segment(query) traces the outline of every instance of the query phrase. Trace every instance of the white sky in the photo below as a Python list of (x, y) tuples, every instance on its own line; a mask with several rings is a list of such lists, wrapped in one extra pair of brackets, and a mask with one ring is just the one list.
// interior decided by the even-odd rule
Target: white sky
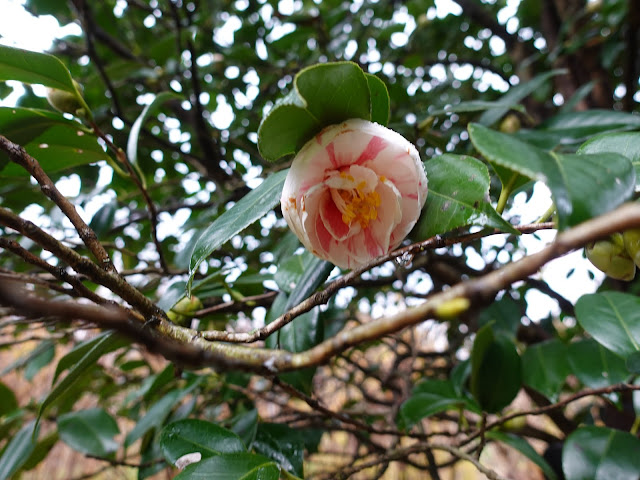
[[(77, 25), (60, 26), (54, 17), (48, 16), (36, 18), (27, 13), (22, 6), (23, 0), (0, 0), (0, 43), (7, 45), (38, 51), (42, 51), (51, 47), (54, 38), (70, 34), (76, 34), (81, 31)], [(582, 252), (576, 252), (545, 266), (540, 275), (551, 287), (574, 303), (582, 294), (594, 292), (604, 275), (582, 258)], [(525, 203), (523, 195), (517, 196), (513, 207), (506, 216), (519, 216), (521, 223), (534, 222), (547, 208), (551, 202), (549, 191), (543, 184), (537, 184), (532, 198)], [(543, 294), (532, 291), (526, 296), (529, 304), (527, 314), (533, 321), (546, 317), (550, 311), (557, 314), (559, 310), (555, 301), (551, 301)], [(544, 231), (536, 235), (523, 235), (522, 243), (529, 254), (540, 250), (555, 237), (555, 232)], [(441, 18), (449, 14), (459, 15), (460, 7), (450, 0), (435, 0), (436, 8), (429, 11), (429, 16)], [(507, 26), (508, 30), (515, 30), (517, 26), (513, 17), (520, 0), (507, 0), (507, 6), (499, 13), (499, 21)], [(74, 179), (72, 174), (58, 186), (65, 188), (70, 196), (77, 192), (79, 185), (79, 179)], [(228, 119), (222, 118), (231, 114), (231, 109), (225, 102), (221, 102), (223, 110), (214, 119), (218, 128), (223, 128)], [(13, 81), (14, 91), (5, 101), (0, 101), (0, 105), (12, 105), (23, 91), (19, 83)], [(283, 0), (279, 7), (280, 13), (292, 12), (295, 5), (294, 0)], [(393, 39), (395, 43), (406, 43), (406, 38), (415, 25), (408, 27), (409, 31), (402, 32)], [(483, 243), (486, 247), (503, 244), (503, 240), (497, 237), (486, 239)], [(470, 266), (482, 269), (483, 263), (481, 257), (470, 257)], [(222, 33), (231, 36), (237, 27), (232, 20)], [(44, 96), (44, 89), (35, 88), (35, 92)], [(504, 47), (497, 42), (492, 48), (498, 50)], [(574, 270), (571, 278), (567, 279), (567, 275), (570, 270)], [(461, 67), (459, 75), (466, 75), (465, 70)], [(596, 281), (590, 279), (589, 272), (595, 275)], [(82, 212), (90, 218), (94, 212)], [(91, 210), (99, 208), (97, 203)], [(224, 43), (224, 39), (218, 39)]]

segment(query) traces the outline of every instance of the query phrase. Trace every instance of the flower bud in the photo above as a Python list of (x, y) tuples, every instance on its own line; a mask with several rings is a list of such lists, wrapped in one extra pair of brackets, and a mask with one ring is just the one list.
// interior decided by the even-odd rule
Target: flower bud
[[(49, 104), (54, 108), (61, 112), (71, 114), (75, 116), (84, 116), (85, 112), (84, 107), (78, 97), (79, 93), (69, 92), (53, 88), (48, 88), (46, 97)], [(82, 90), (81, 86), (73, 79), (74, 86), (76, 87), (77, 92)]]
[(594, 266), (612, 278), (620, 280), (629, 281), (634, 278), (636, 266), (625, 248), (625, 242), (621, 234), (616, 233), (608, 239), (598, 241), (588, 244), (585, 248), (586, 256)]
[(176, 325), (187, 325), (190, 321), (192, 314), (204, 307), (199, 298), (195, 296), (189, 297), (184, 297), (175, 304), (167, 313), (167, 317)]
[(640, 267), (640, 229), (632, 229), (626, 231), (622, 234), (626, 251), (629, 256), (634, 262), (636, 265)]
[(419, 217), (427, 196), (427, 180), (423, 165), (415, 147), (399, 134), (378, 124), (360, 119), (353, 119), (327, 127), (305, 144), (294, 159), (282, 192), (281, 205), (284, 218), (306, 248), (314, 254), (343, 268), (355, 268), (365, 264), (397, 247), (411, 230)]

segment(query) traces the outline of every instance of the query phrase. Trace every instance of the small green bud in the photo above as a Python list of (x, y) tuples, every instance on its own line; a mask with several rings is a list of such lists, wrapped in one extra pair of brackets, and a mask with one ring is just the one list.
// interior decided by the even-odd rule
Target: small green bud
[(78, 94), (62, 90), (51, 88), (47, 89), (47, 100), (52, 107), (61, 112), (65, 113), (69, 113), (75, 116), (83, 117), (85, 113), (84, 107), (77, 95), (82, 91), (82, 87), (74, 79), (73, 82), (77, 90)]
[(632, 229), (626, 231), (623, 233), (624, 245), (627, 253), (636, 265), (640, 267), (640, 229)]
[(513, 133), (519, 131), (521, 127), (521, 123), (519, 118), (516, 114), (510, 113), (500, 122), (499, 129), (501, 132), (508, 133)]
[(181, 299), (167, 312), (167, 316), (174, 324), (183, 326), (190, 322), (193, 313), (201, 309), (204, 306), (198, 297), (194, 296), (190, 298), (185, 296)]
[(622, 235), (618, 233), (611, 236), (609, 239), (597, 241), (589, 244), (585, 247), (585, 252), (587, 257), (592, 264), (607, 275), (618, 280), (630, 281), (634, 278), (636, 266), (627, 253)]

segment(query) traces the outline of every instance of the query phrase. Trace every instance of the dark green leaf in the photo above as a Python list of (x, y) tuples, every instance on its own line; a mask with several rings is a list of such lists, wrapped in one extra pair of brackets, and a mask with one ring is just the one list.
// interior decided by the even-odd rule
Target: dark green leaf
[(257, 433), (258, 419), (258, 414), (256, 409), (252, 409), (235, 416), (232, 420), (231, 430), (239, 436), (242, 440), (244, 445), (248, 448), (252, 443)]
[(477, 332), (471, 355), (471, 365), (470, 390), (476, 400), (483, 410), (491, 413), (496, 412), (506, 406), (514, 399), (520, 388), (522, 381), (521, 360), (513, 342), (506, 337), (501, 335), (495, 336), (489, 324)]
[(327, 279), (334, 267), (334, 265), (317, 257), (312, 256), (311, 262), (295, 282), (295, 288), (291, 291), (285, 311), (297, 305), (316, 291)]
[(497, 132), (476, 124), (471, 124), (468, 129), (474, 146), (491, 162), (530, 178), (544, 182), (551, 190), (559, 216), (559, 224), (561, 228), (566, 228), (611, 210), (631, 196), (635, 185), (635, 173), (629, 160), (618, 154), (586, 155), (565, 155), (545, 151), (516, 139), (515, 137)]
[(605, 348), (593, 339), (585, 339), (569, 344), (568, 359), (572, 371), (585, 386), (592, 388), (599, 388), (622, 382), (630, 375), (623, 359)]
[(615, 354), (626, 357), (640, 350), (640, 298), (629, 294), (618, 292), (604, 292), (602, 293), (584, 295), (577, 302), (575, 308), (576, 317), (581, 326), (597, 341)]
[(515, 110), (522, 113), (526, 113), (524, 107), (515, 103), (506, 103), (502, 100), (496, 101), (491, 101), (473, 100), (463, 102), (453, 105), (447, 105), (445, 108), (431, 111), (428, 113), (433, 116), (437, 116), (455, 113), (466, 113), (471, 112), (486, 111), (494, 109), (501, 109), (500, 117), (510, 110)]
[(127, 435), (124, 444), (126, 448), (133, 444), (134, 442), (153, 429), (159, 429), (163, 424), (170, 414), (173, 408), (186, 394), (186, 390), (173, 390), (153, 404), (142, 418), (137, 423), (133, 429)]
[(303, 457), (305, 445), (304, 438), (304, 432), (290, 428), (289, 426), (282, 424), (260, 423), (258, 426), (257, 434), (252, 447), (259, 453), (273, 460), (278, 463), (280, 467), (292, 473), (301, 478), (304, 478), (303, 469)]
[(455, 390), (451, 380), (427, 379), (416, 385), (411, 395), (402, 405), (399, 413), (401, 424), (405, 427), (410, 427), (424, 418), (443, 411), (464, 407), (470, 407), (474, 410), (473, 406), (469, 400), (460, 396)]
[(195, 480), (199, 479), (208, 480), (278, 480), (280, 476), (280, 472), (276, 463), (266, 457), (259, 455), (247, 453), (235, 453), (210, 457), (199, 462), (188, 466), (188, 467), (174, 478), (177, 480)]
[(294, 78), (294, 88), (285, 98), (280, 100), (264, 118), (258, 131), (258, 146), (261, 154), (267, 161), (275, 161), (285, 155), (295, 153), (315, 134), (323, 128), (353, 118), (371, 119), (372, 110), (379, 118), (384, 107), (384, 95), (376, 83), (373, 91), (377, 97), (383, 99), (381, 103), (372, 108), (368, 81), (360, 67), (353, 62), (335, 62), (314, 65), (301, 70)]
[(505, 334), (514, 340), (521, 321), (523, 310), (523, 305), (519, 303), (509, 296), (505, 295), (500, 299), (495, 301), (488, 307), (481, 312), (478, 319), (478, 326), (483, 327), (491, 322), (494, 332)]
[(191, 283), (198, 267), (209, 255), (236, 234), (260, 218), (273, 208), (279, 203), (281, 193), (288, 170), (283, 170), (267, 177), (260, 185), (250, 192), (231, 208), (215, 220), (200, 236), (195, 245), (191, 258), (189, 280), (187, 286), (189, 293), (191, 289)]
[(18, 408), (18, 403), (15, 395), (11, 389), (4, 384), (5, 383), (0, 382), (0, 397), (2, 400), (0, 403), (0, 418), (12, 412)]
[(523, 383), (529, 386), (543, 394), (551, 400), (556, 401), (561, 388), (570, 372), (570, 368), (567, 356), (567, 346), (558, 340), (554, 339), (544, 342), (529, 346), (522, 355), (522, 363)]
[(173, 465), (181, 457), (190, 453), (199, 452), (203, 459), (223, 453), (246, 452), (245, 447), (241, 439), (236, 434), (217, 425), (206, 421), (194, 419), (185, 419), (167, 425), (162, 431), (160, 438), (160, 443), (165, 459)]
[(429, 189), (425, 207), (417, 228), (419, 238), (428, 238), (437, 234), (441, 234), (456, 228), (469, 225), (489, 226), (513, 233), (518, 233), (510, 224), (500, 217), (486, 201), (489, 189), (489, 175), (487, 167), (481, 162), (473, 157), (446, 154), (435, 158), (425, 163), (429, 184)]
[(568, 437), (563, 448), (562, 463), (563, 471), (567, 480), (601, 480), (624, 479), (637, 479), (640, 471), (640, 440), (627, 432), (602, 427), (588, 426), (579, 428)]
[(118, 424), (103, 408), (94, 408), (60, 415), (57, 420), (58, 430), (61, 439), (72, 448), (84, 454), (106, 457), (116, 452), (119, 444), (113, 438), (119, 434)]
[(50, 340), (44, 340), (39, 347), (40, 353), (32, 357), (27, 364), (24, 372), (24, 376), (27, 380), (31, 381), (38, 372), (53, 360), (55, 353), (55, 343)]

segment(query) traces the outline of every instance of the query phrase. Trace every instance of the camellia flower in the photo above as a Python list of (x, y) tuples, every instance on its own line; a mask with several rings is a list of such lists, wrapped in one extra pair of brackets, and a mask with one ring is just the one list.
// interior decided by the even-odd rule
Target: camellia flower
[(282, 212), (288, 224), (306, 248), (316, 255), (343, 268), (356, 268), (397, 247), (415, 225), (427, 197), (427, 178), (418, 153), (414, 146), (399, 134), (378, 124), (359, 119), (352, 119), (341, 123), (327, 127), (305, 144), (296, 156), (286, 179), (281, 199)]

